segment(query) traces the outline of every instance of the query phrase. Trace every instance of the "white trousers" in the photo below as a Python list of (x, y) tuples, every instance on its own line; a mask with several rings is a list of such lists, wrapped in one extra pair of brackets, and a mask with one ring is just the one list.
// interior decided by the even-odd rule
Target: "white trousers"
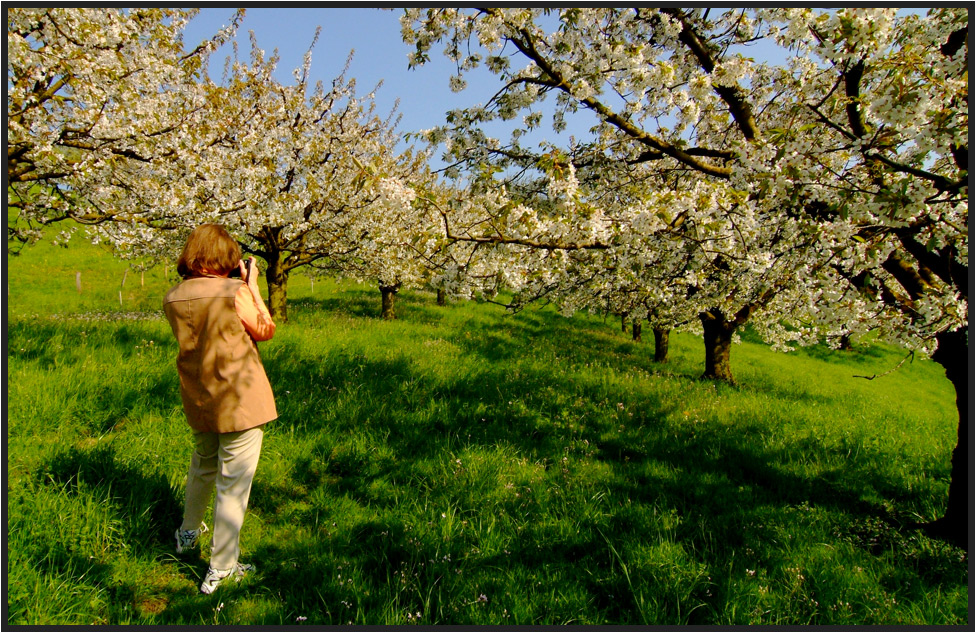
[(216, 488), (210, 568), (224, 570), (234, 568), (240, 555), (239, 537), (260, 452), (263, 438), (263, 430), (260, 426), (245, 431), (228, 433), (194, 432), (195, 449), (191, 459), (187, 480), (184, 516), (181, 530), (194, 530), (199, 528), (210, 502), (211, 495)]

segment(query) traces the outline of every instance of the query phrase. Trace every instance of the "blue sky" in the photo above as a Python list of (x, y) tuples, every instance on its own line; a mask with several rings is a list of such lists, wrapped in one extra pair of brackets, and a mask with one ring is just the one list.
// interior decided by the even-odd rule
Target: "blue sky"
[[(400, 127), (405, 131), (431, 127), (443, 120), (446, 101), (462, 105), (448, 89), (449, 66), (445, 60), (436, 59), (440, 66), (407, 71), (407, 56), (410, 48), (402, 42), (399, 29), (400, 10), (383, 10), (372, 8), (248, 8), (237, 37), (241, 57), (246, 61), (250, 50), (249, 31), (253, 31), (259, 46), (268, 54), (276, 48), (281, 56), (277, 74), (280, 81), (291, 85), (295, 82), (292, 71), (301, 66), (304, 54), (312, 43), (316, 28), (321, 25), (322, 33), (312, 52), (311, 76), (327, 83), (340, 73), (351, 50), (356, 50), (348, 75), (357, 79), (357, 92), (363, 96), (383, 78), (385, 85), (377, 92), (376, 100), (379, 112), (388, 112), (399, 96), (404, 119)], [(230, 7), (202, 8), (200, 15), (192, 21), (185, 34), (186, 45), (190, 46), (230, 22), (235, 10)], [(219, 81), (223, 59), (231, 52), (228, 47), (218, 52), (212, 65), (211, 76)]]
[[(366, 95), (382, 79), (384, 84), (376, 93), (377, 114), (386, 116), (399, 98), (398, 112), (403, 116), (397, 130), (402, 134), (430, 128), (443, 123), (447, 110), (485, 103), (502, 86), (497, 78), (482, 67), (464, 74), (469, 86), (460, 93), (451, 93), (448, 80), (455, 71), (453, 64), (442, 55), (443, 44), (434, 45), (428, 64), (411, 70), (406, 65), (411, 48), (401, 40), (399, 19), (403, 9), (307, 7), (272, 8), (248, 8), (237, 35), (241, 58), (247, 61), (250, 50), (249, 32), (253, 31), (259, 46), (269, 54), (276, 48), (281, 56), (276, 75), (285, 84), (294, 84), (293, 70), (300, 67), (318, 26), (322, 26), (322, 33), (313, 50), (311, 78), (328, 83), (340, 73), (351, 50), (356, 50), (347, 76), (356, 79), (358, 95)], [(233, 6), (203, 8), (185, 31), (185, 45), (190, 48), (229, 23), (234, 13)], [(565, 147), (571, 134), (584, 139), (596, 120), (594, 115), (584, 110), (567, 119), (566, 133), (558, 135), (544, 124), (542, 129), (523, 139), (524, 144), (548, 140)], [(210, 77), (219, 82), (224, 60), (231, 52), (229, 45), (214, 55)], [(501, 122), (485, 130), (507, 141), (511, 128), (511, 122)], [(773, 54), (769, 46), (756, 46), (747, 53), (755, 56)], [(439, 149), (432, 164), (439, 167)]]
[[(356, 79), (358, 95), (366, 95), (382, 79), (384, 84), (376, 93), (377, 113), (382, 116), (390, 111), (399, 98), (398, 112), (403, 115), (397, 131), (404, 133), (427, 129), (443, 123), (445, 113), (450, 109), (485, 103), (501, 86), (497, 78), (482, 68), (464, 74), (469, 86), (461, 93), (451, 93), (448, 79), (456, 69), (441, 53), (443, 45), (437, 45), (432, 52), (430, 62), (421, 67), (409, 70), (407, 66), (410, 47), (401, 40), (399, 19), (402, 9), (384, 10), (373, 8), (248, 8), (236, 35), (241, 59), (247, 60), (250, 52), (249, 32), (253, 31), (259, 47), (269, 54), (277, 47), (280, 57), (276, 75), (285, 84), (294, 84), (293, 70), (301, 66), (304, 55), (312, 43), (317, 25), (322, 27), (322, 33), (312, 52), (311, 77), (327, 84), (341, 72), (351, 49), (356, 51), (347, 76)], [(185, 46), (191, 47), (229, 23), (234, 13), (233, 7), (202, 8), (184, 33)], [(574, 130), (581, 138), (596, 119), (584, 112), (559, 139), (565, 141)], [(210, 77), (219, 82), (224, 60), (232, 51), (226, 46), (213, 57)], [(501, 124), (496, 133), (506, 140), (511, 125)], [(557, 138), (550, 128), (541, 134), (555, 142)]]

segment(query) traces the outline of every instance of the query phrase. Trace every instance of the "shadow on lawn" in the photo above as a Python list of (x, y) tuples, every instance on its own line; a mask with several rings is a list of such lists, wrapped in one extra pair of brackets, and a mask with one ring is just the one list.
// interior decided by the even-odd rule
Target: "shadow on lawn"
[[(274, 384), (291, 385), (291, 393), (280, 408), (282, 425), (301, 423), (301, 432), (318, 433), (325, 424), (352, 431), (367, 427), (385, 437), (394, 455), (423, 460), (444, 453), (451, 442), (486, 447), (509, 446), (531, 459), (544, 461), (560, 454), (567, 440), (568, 431), (550, 423), (554, 412), (543, 394), (570, 391), (586, 402), (597, 397), (595, 386), (577, 383), (554, 366), (547, 370), (520, 370), (518, 374), (496, 368), (531, 352), (511, 341), (530, 341), (533, 348), (554, 352), (571, 349), (576, 360), (622, 373), (638, 368), (652, 372), (658, 369), (646, 354), (634, 357), (631, 344), (609, 336), (602, 327), (583, 326), (553, 314), (525, 311), (491, 328), (476, 327), (452, 340), (466, 353), (480, 356), (486, 361), (481, 371), (456, 376), (443, 384), (415, 374), (407, 357), (379, 360), (353, 354), (336, 354), (324, 359), (306, 357), (298, 345), (277, 350), (276, 359), (266, 363)], [(837, 471), (812, 480), (788, 473), (785, 466), (800, 453), (833, 462), (843, 462), (845, 446), (825, 446), (811, 439), (778, 452), (762, 449), (761, 427), (709, 428), (698, 425), (692, 430), (664, 422), (681, 404), (644, 399), (635, 427), (610, 434), (607, 422), (580, 426), (574, 435), (598, 448), (599, 459), (618, 465), (649, 459), (662, 460), (688, 474), (669, 495), (701, 501), (714, 500), (715, 491), (696, 492), (701, 487), (696, 474), (719, 474), (733, 487), (747, 485), (763, 492), (764, 502), (799, 503), (804, 501), (861, 515), (889, 514), (883, 507), (862, 500), (865, 487), (893, 494), (899, 487), (885, 481), (884, 475), (860, 468), (857, 482)], [(356, 402), (372, 404), (341, 409), (332, 395), (344, 390), (355, 395)], [(337, 476), (355, 476), (357, 465), (328, 464), (326, 470)], [(306, 465), (299, 469), (311, 486), (322, 478)], [(393, 465), (375, 475), (393, 475), (406, 466)], [(520, 400), (527, 406), (515, 411), (511, 401)], [(430, 408), (430, 414), (417, 416), (418, 406)], [(436, 306), (421, 306), (418, 310), (443, 310)], [(635, 494), (643, 484), (635, 484)]]
[[(148, 412), (165, 415), (179, 404), (179, 385), (173, 357), (168, 354), (171, 341), (148, 344), (147, 340), (158, 339), (161, 332), (160, 324), (151, 321), (139, 323), (113, 323), (111, 327), (102, 327), (96, 322), (81, 320), (49, 321), (17, 321), (9, 327), (10, 357), (57, 375), (62, 372), (72, 375), (72, 380), (58, 387), (69, 393), (78, 391), (82, 394), (73, 405), (78, 407), (77, 423), (93, 436), (101, 436), (125, 424), (133, 411)], [(117, 375), (107, 376), (83, 369), (89, 362), (89, 356), (95, 356), (94, 366), (140, 364), (140, 358), (147, 358), (137, 377), (124, 375), (125, 384), (119, 384)], [(139, 384), (136, 389), (129, 381)]]
[[(380, 319), (382, 314), (381, 294), (378, 287), (371, 290), (360, 288), (348, 288), (341, 290), (341, 294), (324, 298), (304, 298), (289, 307), (289, 318), (295, 318), (299, 323), (309, 314), (320, 314), (325, 313), (356, 318)], [(415, 323), (436, 323), (442, 319), (445, 307), (437, 306), (435, 297), (432, 293), (420, 291), (404, 291), (397, 294), (394, 301), (394, 311), (398, 318), (408, 320)]]
[[(494, 368), (528, 353), (511, 341), (531, 341), (537, 350), (573, 349), (577, 360), (622, 372), (637, 364), (654, 371), (653, 363), (629, 356), (630, 344), (611, 338), (598, 328), (576, 326), (555, 316), (525, 313), (489, 330), (476, 328), (451, 340), (467, 353), (484, 358), (483, 370), (441, 382), (416, 374), (405, 357), (382, 360), (339, 354), (323, 359), (305, 358), (298, 347), (278, 354), (280, 361), (269, 367), (279, 384), (297, 385), (312, 376), (298, 401), (313, 402), (317, 383), (340, 392), (354, 388), (357, 399), (374, 407), (342, 409), (335, 401), (316, 401), (328, 414), (307, 405), (291, 412), (303, 422), (302, 431), (315, 434), (325, 428), (309, 420), (326, 419), (337, 435), (365, 428), (382, 438), (394, 459), (373, 463), (367, 451), (341, 453), (342, 439), (330, 439), (322, 447), (320, 464), (313, 457), (297, 464), (295, 478), (303, 491), (326, 485), (331, 494), (345, 495), (375, 509), (383, 519), (362, 522), (346, 533), (261, 545), (254, 556), (274, 562), (261, 582), (269, 589), (286, 585), (289, 604), (339, 604), (352, 598), (335, 576), (336, 560), (354, 560), (354, 568), (372, 570), (368, 585), (386, 585), (407, 566), (412, 586), (433, 586), (454, 571), (436, 561), (445, 553), (428, 544), (419, 548), (395, 517), (395, 506), (377, 502), (368, 487), (375, 480), (409, 481), (417, 461), (445, 458), (462, 446), (504, 447), (552, 469), (570, 439), (585, 441), (611, 470), (609, 497), (676, 511), (682, 520), (674, 538), (712, 570), (730, 569), (740, 551), (768, 552), (782, 536), (766, 528), (765, 523), (790, 508), (820, 508), (848, 518), (837, 527), (836, 536), (870, 550), (880, 534), (889, 551), (907, 558), (917, 556), (912, 533), (904, 527), (912, 518), (896, 514), (869, 493), (878, 492), (911, 508), (923, 498), (923, 492), (906, 492), (887, 479), (879, 463), (861, 461), (851, 473), (840, 467), (811, 478), (790, 471), (797, 457), (845, 465), (845, 446), (825, 446), (811, 439), (779, 450), (765, 449), (761, 426), (710, 427), (667, 423), (677, 404), (646, 400), (633, 426), (610, 434), (610, 423), (583, 424), (571, 433), (553, 423), (543, 393), (572, 391), (585, 400), (593, 396), (591, 386), (577, 384), (555, 367), (512, 373)], [(599, 583), (566, 576), (566, 583), (583, 583), (609, 621), (625, 621), (633, 607), (620, 575), (612, 573), (614, 557), (607, 540), (592, 529), (571, 537), (539, 530), (538, 535), (496, 562), (500, 568), (517, 560), (523, 568), (539, 571), (551, 561), (582, 561), (587, 569), (600, 569), (617, 580)], [(648, 527), (612, 517), (606, 526), (619, 547), (641, 543)], [(288, 503), (295, 490), (271, 488), (256, 492), (262, 512), (274, 515)], [(314, 592), (297, 586), (286, 561), (304, 561), (302, 580), (315, 586)], [(658, 462), (669, 476), (648, 475), (644, 464)], [(384, 609), (359, 594), (357, 603), (366, 611)], [(722, 591), (697, 598), (718, 608)], [(417, 404), (436, 403), (429, 415), (417, 416)], [(932, 579), (934, 584), (950, 583), (951, 574)], [(510, 406), (512, 398), (527, 403), (520, 411)], [(929, 563), (941, 569), (946, 561)], [(700, 616), (707, 622), (708, 608)]]
[(117, 455), (114, 446), (101, 444), (89, 449), (73, 447), (58, 451), (37, 471), (36, 476), (42, 482), (60, 486), (70, 494), (78, 494), (82, 491), (101, 490), (106, 498), (110, 498), (125, 526), (122, 538), (124, 543), (157, 544), (168, 548), (172, 545), (173, 529), (182, 521), (182, 502), (166, 476), (159, 472), (148, 473), (137, 465), (125, 464)]

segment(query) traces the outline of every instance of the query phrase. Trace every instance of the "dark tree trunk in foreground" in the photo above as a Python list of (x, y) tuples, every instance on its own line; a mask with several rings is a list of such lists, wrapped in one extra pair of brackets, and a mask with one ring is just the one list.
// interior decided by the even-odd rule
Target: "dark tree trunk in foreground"
[(395, 309), (395, 297), (400, 288), (400, 284), (386, 285), (381, 284), (379, 288), (381, 292), (382, 300), (382, 311), (381, 316), (383, 319), (390, 320), (396, 319)]
[(663, 363), (667, 362), (668, 358), (669, 338), (670, 330), (663, 328), (654, 328), (655, 349), (654, 362)]
[(958, 417), (958, 441), (952, 455), (952, 464), (947, 507), (943, 517), (935, 521), (921, 526), (933, 537), (944, 539), (969, 551), (969, 542), (973, 534), (973, 500), (969, 484), (972, 460), (970, 440), (973, 417), (968, 408), (970, 386), (968, 329), (961, 329), (954, 332), (946, 332), (937, 336), (938, 346), (931, 358), (944, 368), (947, 377), (955, 388)]
[(286, 305), (288, 270), (284, 268), (279, 257), (273, 255), (269, 257), (266, 255), (267, 268), (265, 272), (268, 289), (268, 308), (273, 320), (277, 323), (283, 323), (287, 321), (287, 309)]
[(703, 326), (705, 351), (705, 370), (702, 377), (706, 379), (721, 380), (730, 383), (735, 383), (730, 366), (730, 355), (733, 335), (739, 324), (734, 320), (727, 320), (720, 310), (713, 310), (699, 314)]
[(442, 289), (437, 289), (436, 294), (437, 298), (436, 300), (438, 306), (445, 306), (447, 302), (446, 299), (446, 291)]
[(846, 334), (841, 336), (840, 341), (839, 349), (842, 351), (853, 351), (853, 346), (850, 335)]
[(621, 331), (625, 333), (627, 332), (627, 324), (626, 315), (621, 315)]
[(632, 335), (633, 341), (638, 342), (642, 342), (642, 323), (638, 320), (634, 320), (632, 326)]

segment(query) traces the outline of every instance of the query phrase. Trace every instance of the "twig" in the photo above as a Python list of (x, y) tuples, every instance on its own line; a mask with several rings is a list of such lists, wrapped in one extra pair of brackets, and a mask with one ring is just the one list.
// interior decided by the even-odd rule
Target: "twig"
[(913, 363), (914, 357), (914, 350), (911, 350), (907, 356), (893, 368), (886, 372), (880, 375), (876, 374), (872, 376), (868, 376), (854, 375), (853, 378), (864, 378), (868, 380), (873, 380), (877, 378), (883, 377), (899, 369), (902, 364), (911, 357)]

